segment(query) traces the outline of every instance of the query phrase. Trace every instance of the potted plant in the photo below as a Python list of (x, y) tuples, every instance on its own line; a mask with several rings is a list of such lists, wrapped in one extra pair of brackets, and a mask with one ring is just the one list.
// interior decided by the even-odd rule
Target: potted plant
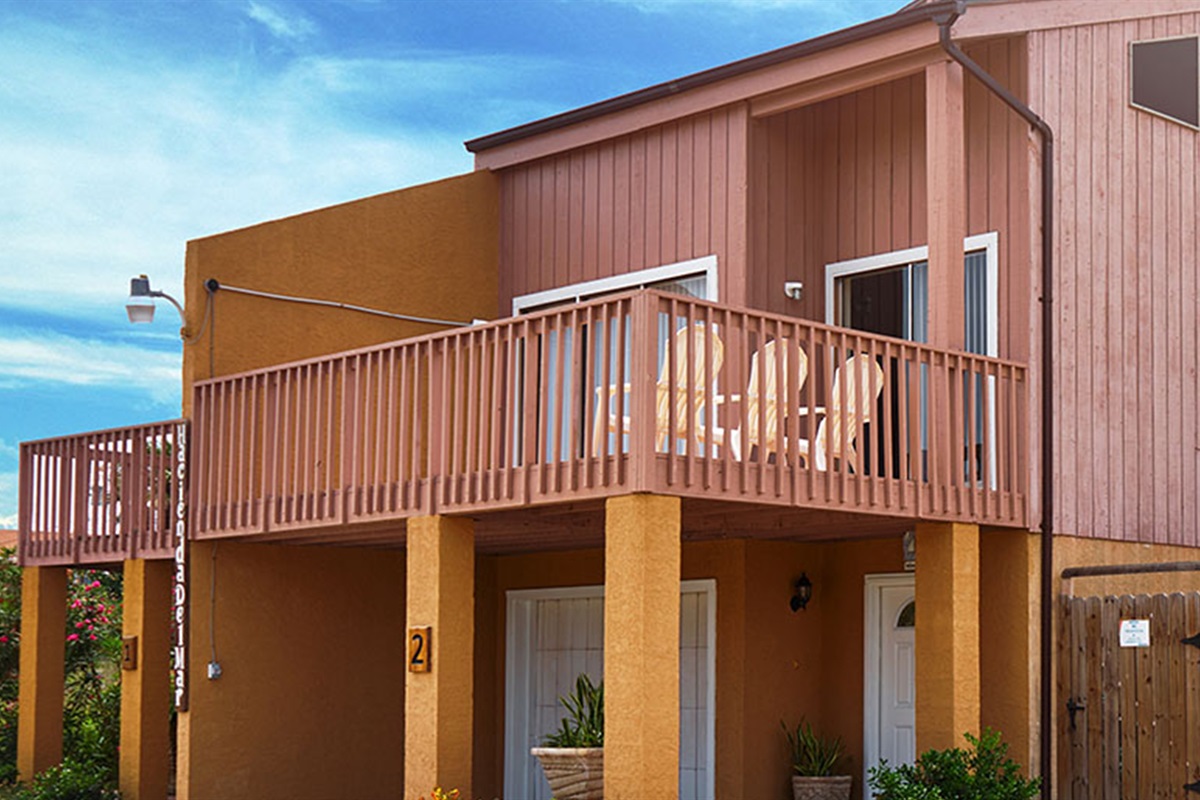
[(824, 738), (815, 733), (810, 723), (802, 719), (793, 731), (781, 721), (790, 749), (793, 774), (792, 780), (794, 800), (848, 800), (853, 777), (847, 774), (837, 774), (836, 770), (844, 759), (844, 745), (840, 737)]
[(578, 675), (574, 690), (560, 701), (567, 713), (556, 732), (545, 737), (542, 747), (533, 748), (530, 753), (538, 758), (556, 800), (603, 800), (603, 740), (604, 732), (603, 683), (593, 684), (589, 676), (585, 673)]

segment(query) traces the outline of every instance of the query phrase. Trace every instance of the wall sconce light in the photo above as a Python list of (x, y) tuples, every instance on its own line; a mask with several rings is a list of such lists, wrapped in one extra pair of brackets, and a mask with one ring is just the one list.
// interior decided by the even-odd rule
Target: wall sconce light
[(793, 612), (800, 610), (805, 609), (812, 596), (813, 583), (808, 579), (807, 574), (802, 572), (801, 577), (794, 582), (794, 593), (790, 601), (790, 607)]
[(143, 274), (130, 280), (130, 294), (126, 306), (128, 318), (131, 323), (149, 323), (153, 321), (155, 310), (154, 298), (164, 298), (173, 304), (179, 313), (181, 320), (186, 324), (184, 310), (177, 300), (164, 292), (151, 290), (149, 278)]
[(798, 301), (802, 299), (803, 291), (803, 281), (784, 281), (784, 295), (793, 300)]

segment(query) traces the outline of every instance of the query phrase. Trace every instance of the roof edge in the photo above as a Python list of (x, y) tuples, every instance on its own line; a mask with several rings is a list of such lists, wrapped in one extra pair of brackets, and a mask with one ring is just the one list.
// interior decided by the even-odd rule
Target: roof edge
[(784, 62), (900, 29), (954, 11), (960, 0), (937, 0), (923, 5), (903, 8), (893, 14), (770, 51), (584, 106), (467, 141), (463, 144), (470, 153), (477, 153), (643, 104)]

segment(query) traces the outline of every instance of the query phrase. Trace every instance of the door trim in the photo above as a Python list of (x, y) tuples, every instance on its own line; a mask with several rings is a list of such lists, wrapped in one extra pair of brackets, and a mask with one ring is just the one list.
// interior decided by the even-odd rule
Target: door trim
[(864, 699), (863, 742), (863, 771), (862, 778), (865, 796), (867, 790), (869, 770), (879, 759), (879, 741), (878, 736), (881, 689), (880, 661), (881, 655), (878, 632), (882, 621), (882, 589), (887, 588), (912, 586), (915, 594), (915, 572), (868, 574), (864, 576), (864, 664), (863, 677)]

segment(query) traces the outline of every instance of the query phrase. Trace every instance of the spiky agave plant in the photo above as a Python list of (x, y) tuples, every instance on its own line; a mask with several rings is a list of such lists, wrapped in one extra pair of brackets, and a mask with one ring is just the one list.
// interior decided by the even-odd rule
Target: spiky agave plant
[(566, 710), (567, 714), (560, 722), (560, 726), (557, 731), (545, 737), (544, 746), (562, 748), (586, 748), (603, 747), (604, 731), (603, 682), (595, 685), (586, 673), (581, 673), (577, 678), (574, 690), (569, 694), (560, 698), (560, 702)]

